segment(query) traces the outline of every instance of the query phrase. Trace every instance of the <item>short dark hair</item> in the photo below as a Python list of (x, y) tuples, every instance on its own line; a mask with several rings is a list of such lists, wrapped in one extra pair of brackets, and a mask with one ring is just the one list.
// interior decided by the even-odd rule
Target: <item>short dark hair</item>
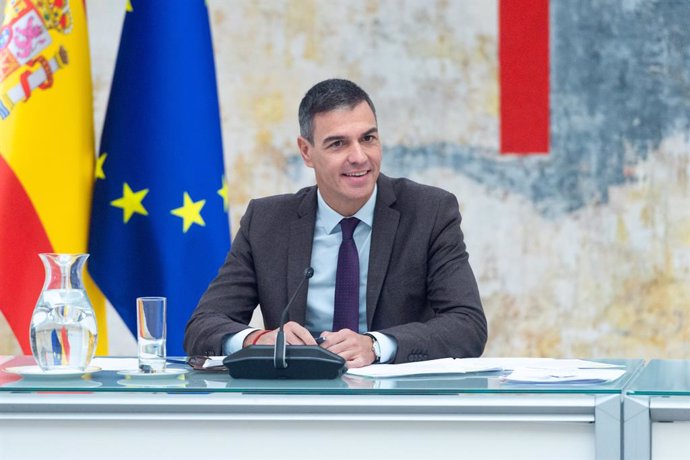
[(373, 113), (376, 119), (376, 111), (373, 103), (367, 93), (357, 85), (349, 80), (341, 79), (329, 79), (318, 83), (308, 90), (300, 104), (298, 114), (300, 129), (300, 135), (313, 144), (313, 119), (317, 114), (347, 107), (347, 108), (352, 109), (363, 101), (367, 102)]

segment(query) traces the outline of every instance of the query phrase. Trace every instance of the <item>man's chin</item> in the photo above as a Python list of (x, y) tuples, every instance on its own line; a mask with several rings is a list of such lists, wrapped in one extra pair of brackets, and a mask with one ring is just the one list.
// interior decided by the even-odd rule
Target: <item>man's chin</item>
[(365, 202), (370, 198), (372, 194), (374, 189), (373, 184), (368, 184), (368, 186), (356, 187), (349, 187), (346, 195), (349, 200), (360, 202)]

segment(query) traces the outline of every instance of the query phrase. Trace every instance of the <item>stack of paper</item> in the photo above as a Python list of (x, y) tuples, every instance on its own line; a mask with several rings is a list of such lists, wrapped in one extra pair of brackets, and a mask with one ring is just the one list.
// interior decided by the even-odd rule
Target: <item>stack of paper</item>
[(440, 374), (442, 375), (451, 374), (461, 374), (477, 372), (499, 371), (503, 369), (499, 364), (493, 361), (484, 360), (480, 358), (469, 358), (463, 359), (446, 358), (441, 359), (400, 364), (376, 364), (360, 368), (348, 370), (346, 374), (377, 378)]
[(552, 370), (546, 369), (521, 368), (513, 371), (508, 375), (502, 378), (503, 381), (511, 383), (571, 383), (588, 384), (603, 383), (613, 381), (624, 375), (626, 371), (623, 369), (580, 369), (573, 368), (569, 369), (554, 369)]
[(575, 359), (529, 358), (524, 360), (517, 358), (521, 361), (513, 361), (512, 373), (502, 377), (502, 381), (510, 383), (571, 383), (588, 384), (603, 383), (613, 381), (624, 375), (626, 371), (623, 366), (605, 363)]
[(625, 370), (623, 366), (605, 363), (575, 359), (533, 358), (468, 358), (462, 359), (446, 358), (442, 359), (400, 364), (379, 364), (348, 370), (346, 374), (375, 378), (414, 376), (425, 375), (438, 375), (461, 374), (492, 371), (512, 371), (501, 377), (501, 381), (508, 383), (602, 383), (615, 380), (625, 374)]

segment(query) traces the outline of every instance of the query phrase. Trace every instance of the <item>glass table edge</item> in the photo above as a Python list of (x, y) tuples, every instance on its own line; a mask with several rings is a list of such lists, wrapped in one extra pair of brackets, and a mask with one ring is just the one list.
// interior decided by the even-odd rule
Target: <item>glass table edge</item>
[[(644, 367), (644, 361), (640, 359), (616, 361), (624, 361), (627, 368), (626, 374), (614, 382), (603, 384), (504, 384), (500, 387), (490, 388), (468, 388), (456, 387), (423, 389), (422, 388), (329, 388), (326, 382), (323, 387), (307, 388), (290, 388), (286, 387), (258, 388), (252, 384), (256, 385), (257, 381), (252, 381), (244, 385), (239, 382), (235, 388), (219, 387), (190, 387), (157, 385), (148, 385), (139, 387), (118, 385), (104, 385), (92, 387), (77, 387), (73, 388), (44, 385), (27, 385), (23, 387), (0, 387), (0, 392), (42, 393), (49, 392), (80, 393), (158, 393), (181, 394), (232, 393), (279, 395), (407, 395), (422, 396), (476, 394), (587, 394), (621, 394)], [(501, 373), (480, 373), (467, 375), (469, 377), (497, 378)], [(200, 377), (204, 372), (190, 370), (188, 376)], [(112, 379), (117, 371), (100, 371)], [(86, 381), (95, 381), (101, 383), (101, 379), (92, 380), (87, 378)], [(375, 382), (389, 379), (370, 379)], [(393, 379), (405, 383), (406, 379)], [(230, 381), (241, 382), (238, 378)]]

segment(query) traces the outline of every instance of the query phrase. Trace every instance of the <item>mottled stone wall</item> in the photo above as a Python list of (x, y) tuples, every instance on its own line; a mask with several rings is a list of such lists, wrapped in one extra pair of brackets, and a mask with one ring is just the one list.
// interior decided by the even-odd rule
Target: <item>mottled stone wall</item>
[(235, 2), (231, 10), (212, 3), (229, 174), (235, 187), (233, 222), (242, 214), (248, 197), (288, 191), (313, 182), (312, 172), (303, 166), (294, 146), (297, 127), (295, 112), (302, 93), (317, 80), (337, 75), (357, 80), (372, 94), (378, 109), (383, 141), (387, 144), (383, 170), (393, 176), (403, 175), (450, 189), (460, 197), (468, 245), (490, 321), (491, 337), (486, 354), (506, 355), (690, 357), (690, 197), (687, 178), (690, 171), (690, 33), (683, 18), (690, 17), (688, 2), (603, 1), (551, 3), (551, 114), (552, 148), (549, 156), (522, 158), (498, 155), (497, 3), (481, 1), (355, 1)]
[[(497, 2), (481, 0), (349, 0), (235, 1), (209, 0), (215, 47), (227, 169), (230, 182), (233, 232), (250, 197), (288, 192), (313, 182), (313, 172), (302, 165), (295, 146), (297, 104), (306, 90), (320, 79), (336, 76), (357, 80), (376, 102), (385, 150), (383, 172), (393, 176), (405, 176), (452, 190), (460, 200), (468, 246), (491, 327), (487, 355), (579, 356), (690, 358), (690, 27), (690, 3), (683, 0), (551, 0), (551, 150), (548, 156), (528, 157), (501, 156), (498, 152), (499, 115)], [(96, 127), (101, 128), (119, 35), (122, 2), (89, 2), (92, 26)]]

